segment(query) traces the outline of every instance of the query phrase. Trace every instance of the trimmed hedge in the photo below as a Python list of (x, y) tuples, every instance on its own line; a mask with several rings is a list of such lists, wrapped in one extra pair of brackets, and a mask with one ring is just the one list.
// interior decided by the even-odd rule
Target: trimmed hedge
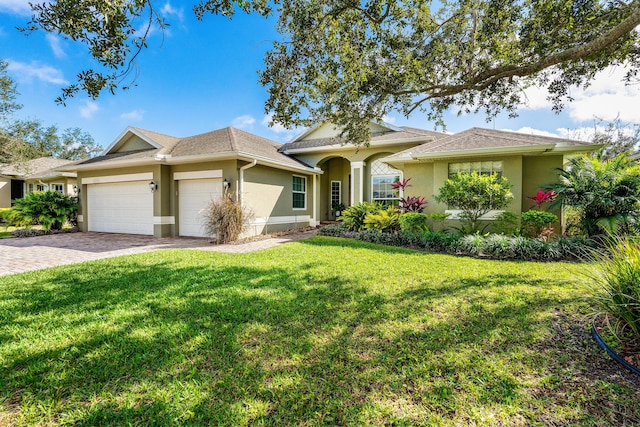
[(414, 248), (434, 252), (454, 254), (497, 259), (509, 259), (534, 261), (584, 260), (596, 245), (593, 240), (582, 237), (561, 237), (552, 241), (546, 241), (538, 238), (514, 237), (498, 234), (483, 235), (477, 234), (462, 236), (448, 233), (425, 231), (427, 232), (412, 232), (382, 233), (376, 230), (351, 231), (343, 224), (327, 225), (319, 230), (319, 235), (325, 236), (353, 238), (362, 241), (393, 246)]

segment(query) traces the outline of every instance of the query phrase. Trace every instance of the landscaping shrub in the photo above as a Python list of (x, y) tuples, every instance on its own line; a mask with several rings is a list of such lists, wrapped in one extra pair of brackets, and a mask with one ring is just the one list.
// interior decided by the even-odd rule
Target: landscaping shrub
[(446, 220), (450, 215), (450, 214), (442, 212), (437, 212), (429, 215), (429, 218), (431, 222), (431, 229), (435, 231), (444, 231), (446, 227), (444, 225)]
[(519, 228), (520, 216), (512, 212), (508, 211), (504, 211), (496, 217), (493, 223), (493, 230), (498, 234), (502, 234), (510, 236), (513, 235), (518, 234)]
[(427, 221), (429, 217), (427, 214), (414, 212), (409, 212), (401, 215), (399, 219), (401, 231), (415, 233), (428, 231)]
[(77, 214), (78, 204), (77, 198), (61, 194), (55, 191), (39, 191), (28, 193), (23, 199), (16, 199), (12, 208), (12, 222), (20, 226), (29, 226), (39, 224), (45, 231), (54, 230), (60, 230), (66, 221), (73, 221)]
[(364, 227), (367, 229), (373, 229), (380, 232), (391, 233), (396, 232), (400, 230), (400, 212), (396, 207), (390, 206), (376, 213), (369, 213), (365, 216), (364, 223)]
[(443, 203), (451, 208), (461, 210), (460, 218), (463, 224), (463, 230), (465, 234), (472, 234), (479, 231), (479, 218), (492, 210), (504, 209), (513, 199), (513, 195), (510, 190), (511, 185), (504, 175), (499, 178), (496, 174), (488, 175), (480, 174), (475, 171), (471, 173), (461, 172), (447, 180), (439, 190), (439, 194), (435, 198), (438, 202)]
[(596, 292), (593, 299), (603, 312), (612, 315), (616, 322), (616, 329), (620, 331), (629, 328), (635, 336), (640, 337), (640, 244), (628, 238), (619, 238), (611, 241), (607, 246), (607, 253), (602, 253), (593, 252), (593, 258), (597, 263), (596, 267), (591, 274), (591, 279), (595, 286)]
[(0, 223), (8, 223), (10, 222), (9, 218), (11, 214), (11, 208), (0, 208)]
[(384, 208), (378, 203), (363, 202), (361, 203), (350, 206), (344, 210), (338, 220), (347, 226), (351, 231), (359, 231), (365, 229), (365, 219), (368, 214), (377, 213)]
[(208, 235), (213, 236), (218, 244), (222, 244), (237, 240), (241, 233), (248, 227), (251, 216), (250, 212), (243, 208), (240, 201), (235, 201), (226, 194), (218, 200), (212, 200), (204, 211), (205, 223), (204, 222), (205, 231)]
[(459, 244), (460, 237), (456, 235), (447, 233), (437, 232), (428, 232), (422, 234), (422, 247), (427, 250), (435, 252), (452, 253), (457, 251)]
[(465, 235), (459, 240), (458, 245), (458, 250), (471, 255), (477, 256), (483, 253), (485, 246), (485, 237), (477, 233), (475, 234)]
[(551, 225), (558, 221), (558, 219), (556, 215), (550, 212), (535, 210), (530, 210), (521, 214), (522, 228), (529, 237), (538, 237), (542, 234), (544, 230), (550, 228)]
[(318, 234), (324, 236), (339, 237), (343, 237), (349, 229), (345, 224), (339, 223), (331, 224), (324, 226), (320, 229)]
[(502, 234), (491, 234), (485, 238), (484, 247), (484, 252), (488, 255), (498, 258), (513, 258), (515, 255), (512, 244), (512, 238)]

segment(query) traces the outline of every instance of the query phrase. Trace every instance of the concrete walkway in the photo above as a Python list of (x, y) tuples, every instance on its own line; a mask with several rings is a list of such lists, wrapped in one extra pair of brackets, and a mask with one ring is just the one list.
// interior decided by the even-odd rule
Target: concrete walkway
[(165, 238), (157, 238), (145, 236), (90, 232), (86, 233), (68, 233), (26, 238), (0, 239), (0, 276), (112, 257), (169, 249), (193, 249), (229, 253), (246, 253), (266, 249), (289, 242), (310, 238), (316, 235), (316, 229), (287, 235), (246, 242), (239, 244), (217, 245), (211, 243), (210, 239), (177, 237)]

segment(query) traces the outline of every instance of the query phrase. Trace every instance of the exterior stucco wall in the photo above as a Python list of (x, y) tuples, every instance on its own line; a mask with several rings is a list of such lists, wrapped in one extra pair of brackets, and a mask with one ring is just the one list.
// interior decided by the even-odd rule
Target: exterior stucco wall
[(523, 162), (523, 187), (522, 196), (523, 212), (528, 210), (535, 205), (532, 201), (527, 199), (527, 197), (534, 196), (544, 185), (556, 183), (559, 177), (557, 169), (563, 167), (563, 155), (556, 155), (554, 156), (546, 156), (524, 157)]
[(382, 146), (358, 147), (351, 145), (347, 145), (337, 148), (327, 149), (324, 147), (319, 148), (318, 151), (309, 153), (298, 153), (291, 155), (310, 166), (315, 167), (329, 159), (337, 157), (341, 157), (350, 162), (366, 161), (369, 158), (380, 153), (395, 153), (410, 148), (414, 147), (419, 144), (413, 143), (398, 143)]
[(146, 142), (136, 135), (133, 135), (127, 139), (117, 150), (117, 152), (123, 152), (134, 151), (144, 149), (149, 149), (151, 146)]
[(0, 177), (0, 208), (7, 208), (11, 207), (11, 179), (6, 177)]
[[(245, 206), (251, 210), (253, 214), (252, 226), (247, 234), (260, 234), (308, 226), (314, 210), (313, 187), (313, 176), (301, 173), (286, 171), (260, 165), (257, 165), (248, 169), (244, 172), (244, 194)], [(293, 209), (293, 176), (306, 177), (306, 198), (305, 209)]]

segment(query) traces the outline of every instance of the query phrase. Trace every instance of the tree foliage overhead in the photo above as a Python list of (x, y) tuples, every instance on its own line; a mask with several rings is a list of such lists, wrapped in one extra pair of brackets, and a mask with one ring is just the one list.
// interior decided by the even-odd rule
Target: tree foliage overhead
[[(265, 109), (274, 113), (273, 120), (287, 126), (304, 125), (328, 119), (344, 127), (346, 137), (356, 143), (368, 140), (368, 123), (396, 110), (408, 115), (421, 109), (429, 119), (441, 125), (443, 113), (454, 107), (460, 112), (484, 111), (490, 118), (502, 110), (514, 114), (525, 98), (522, 91), (533, 84), (547, 88), (556, 111), (570, 98), (569, 87), (588, 85), (596, 73), (612, 65), (628, 66), (627, 82), (635, 79), (640, 61), (637, 27), (640, 23), (640, 1), (556, 0), (485, 1), (475, 0), (445, 0), (438, 2), (419, 0), (336, 0), (329, 2), (313, 0), (202, 0), (193, 7), (199, 19), (207, 13), (231, 16), (238, 10), (265, 15), (278, 14), (277, 28), (283, 37), (267, 52), (260, 80), (270, 93)], [(78, 75), (78, 83), (64, 89), (61, 101), (82, 89), (95, 98), (104, 89), (114, 91), (138, 54), (146, 45), (148, 31), (139, 31), (140, 22), (146, 19), (148, 30), (154, 21), (163, 26), (165, 22), (156, 11), (153, 0), (136, 0), (109, 2), (94, 0), (60, 0), (34, 6), (34, 15), (28, 28), (60, 33), (86, 44), (92, 54), (106, 71), (85, 70)]]

